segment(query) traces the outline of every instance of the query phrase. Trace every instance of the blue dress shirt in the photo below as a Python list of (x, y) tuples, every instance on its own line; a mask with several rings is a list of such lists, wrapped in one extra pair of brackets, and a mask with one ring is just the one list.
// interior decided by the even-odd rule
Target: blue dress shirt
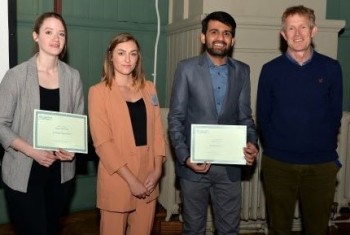
[(221, 110), (226, 92), (227, 88), (228, 69), (228, 65), (224, 64), (219, 66), (214, 65), (210, 59), (208, 57), (209, 64), (209, 68), (212, 80), (213, 90), (215, 101), (217, 113), (219, 114)]

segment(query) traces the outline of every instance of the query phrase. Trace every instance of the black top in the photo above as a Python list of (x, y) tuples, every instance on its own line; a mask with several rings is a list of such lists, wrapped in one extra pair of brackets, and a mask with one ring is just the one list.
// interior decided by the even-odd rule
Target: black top
[[(28, 187), (31, 185), (38, 185), (38, 182), (43, 182), (43, 179), (47, 178), (51, 179), (55, 182), (60, 182), (61, 178), (61, 166), (60, 161), (56, 161), (48, 168), (40, 165), (34, 160), (33, 163), (29, 180)], [(59, 111), (60, 101), (59, 88), (53, 89), (48, 89), (40, 86), (40, 109), (50, 111)]]
[(40, 108), (41, 110), (56, 111), (58, 112), (59, 110), (60, 101), (59, 92), (59, 88), (53, 89), (48, 89), (41, 86), (40, 87)]
[(129, 113), (132, 125), (135, 142), (136, 146), (148, 145), (147, 144), (147, 124), (146, 109), (145, 104), (143, 99), (139, 99), (138, 101), (134, 102), (126, 102), (129, 110)]

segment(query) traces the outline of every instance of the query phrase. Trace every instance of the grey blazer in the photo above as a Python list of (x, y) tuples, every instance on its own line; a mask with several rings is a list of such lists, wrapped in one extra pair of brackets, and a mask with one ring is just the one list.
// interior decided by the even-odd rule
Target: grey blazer
[[(31, 144), (33, 143), (33, 117), (34, 109), (40, 109), (39, 83), (35, 55), (31, 59), (7, 71), (0, 85), (0, 100), (1, 104), (0, 113), (0, 141), (5, 151), (2, 163), (2, 176), (4, 183), (14, 190), (26, 192), (33, 159), (10, 147), (11, 142), (19, 137)], [(84, 107), (83, 90), (79, 72), (59, 60), (58, 65), (60, 100), (60, 111), (69, 113), (84, 114)], [(75, 173), (75, 161), (70, 162), (61, 162), (61, 183), (65, 182), (73, 178)]]
[[(228, 81), (226, 94), (222, 108), (220, 113), (217, 113), (213, 91), (212, 82), (206, 53), (199, 56), (181, 61), (177, 66), (175, 73), (170, 103), (170, 107), (168, 117), (168, 128), (171, 142), (176, 154), (177, 159), (176, 164), (176, 174), (180, 177), (195, 181), (200, 179), (202, 175), (194, 172), (185, 165), (185, 161), (190, 155), (190, 142), (191, 124), (222, 124), (243, 125), (247, 125), (247, 141), (257, 144), (257, 135), (254, 123), (252, 117), (250, 91), (250, 69), (248, 65), (239, 61), (229, 58), (228, 63)], [(233, 181), (240, 181), (240, 167), (232, 165), (227, 165), (226, 167), (229, 178)]]

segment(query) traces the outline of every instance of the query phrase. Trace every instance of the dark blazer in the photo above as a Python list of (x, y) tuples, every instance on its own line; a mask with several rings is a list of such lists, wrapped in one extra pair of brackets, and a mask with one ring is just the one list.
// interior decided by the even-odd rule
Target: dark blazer
[[(255, 126), (252, 117), (250, 91), (250, 69), (248, 65), (239, 61), (229, 58), (228, 61), (228, 81), (226, 94), (222, 108), (220, 113), (217, 113), (213, 91), (212, 80), (209, 69), (207, 54), (205, 53), (199, 56), (181, 61), (176, 68), (170, 103), (170, 108), (168, 117), (169, 133), (172, 145), (175, 151), (177, 159), (176, 164), (176, 172), (177, 176), (192, 180), (199, 180), (202, 175), (194, 172), (185, 165), (185, 161), (190, 155), (190, 144), (191, 124), (216, 124), (247, 125), (247, 141), (257, 144), (257, 136)], [(227, 165), (226, 167), (229, 177), (233, 181), (240, 180), (240, 167), (232, 165)]]

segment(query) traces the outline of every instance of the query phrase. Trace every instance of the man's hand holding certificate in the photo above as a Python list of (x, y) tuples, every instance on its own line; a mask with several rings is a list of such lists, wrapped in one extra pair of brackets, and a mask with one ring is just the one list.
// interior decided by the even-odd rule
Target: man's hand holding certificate
[(243, 150), (247, 146), (246, 138), (247, 134), (247, 130), (246, 126), (238, 125), (212, 125), (192, 124), (191, 129), (191, 163), (229, 164), (234, 164), (245, 165), (246, 161)]
[(39, 149), (55, 151), (59, 149), (65, 149), (63, 150), (79, 153), (88, 153), (87, 136), (87, 116), (68, 113), (47, 111), (41, 110), (34, 110), (33, 138), (33, 146), (35, 149)]

